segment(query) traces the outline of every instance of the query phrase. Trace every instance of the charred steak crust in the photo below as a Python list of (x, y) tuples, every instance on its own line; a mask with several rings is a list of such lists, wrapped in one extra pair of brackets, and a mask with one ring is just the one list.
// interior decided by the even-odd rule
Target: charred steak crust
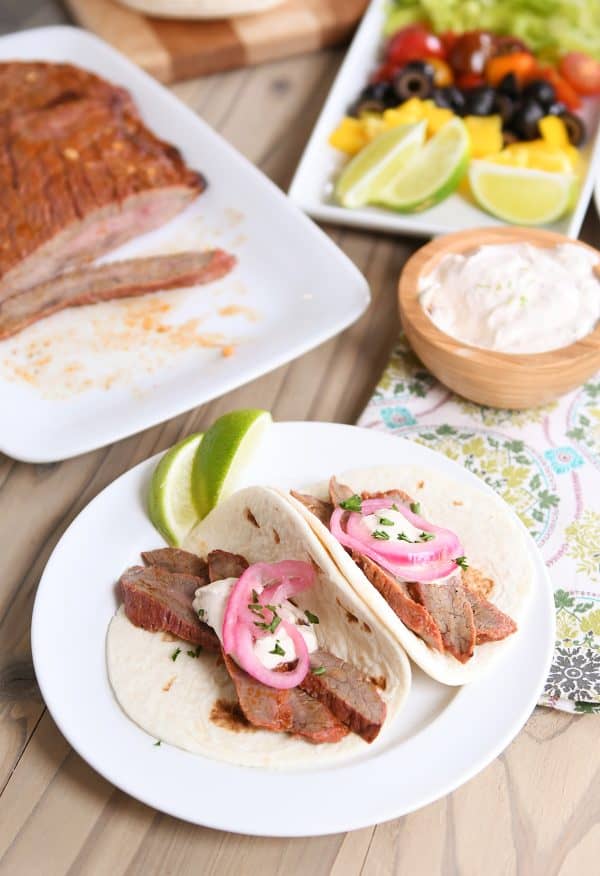
[(140, 553), (145, 566), (158, 566), (170, 572), (192, 575), (203, 580), (204, 585), (209, 583), (207, 562), (195, 554), (178, 548), (168, 547)]
[(444, 649), (462, 663), (466, 662), (473, 656), (476, 639), (476, 634), (472, 608), (464, 587), (459, 583), (442, 584), (411, 582), (407, 585), (412, 596), (425, 607), (434, 620), (440, 631)]
[(368, 742), (372, 742), (377, 736), (385, 720), (386, 706), (380, 696), (376, 686), (362, 675), (354, 666), (325, 651), (319, 649), (310, 655), (311, 670), (321, 666), (325, 671), (318, 674), (310, 671), (300, 685), (303, 690), (315, 697), (329, 709), (337, 719)]
[(0, 301), (0, 340), (15, 334), (31, 324), (67, 308), (88, 305), (110, 300), (143, 295), (148, 293), (208, 283), (225, 276), (236, 263), (235, 257), (218, 249), (204, 252), (187, 252), (133, 259), (69, 271), (65, 274)]
[(281, 690), (269, 687), (251, 677), (229, 656), (223, 652), (224, 662), (235, 688), (242, 711), (247, 719), (252, 725), (276, 732), (286, 732), (300, 736), (313, 743), (325, 743), (338, 742), (348, 734), (348, 728), (338, 720), (326, 706), (300, 689), (296, 688)]
[(134, 625), (153, 632), (162, 631), (168, 632), (186, 641), (212, 651), (218, 651), (220, 647), (219, 639), (213, 629), (201, 621), (193, 610), (192, 603), (196, 589), (205, 583), (204, 579), (192, 575), (172, 572), (158, 566), (132, 566), (122, 575), (119, 582), (127, 617)]
[(307, 508), (307, 510), (317, 517), (323, 525), (329, 528), (330, 521), (334, 505), (330, 502), (324, 501), (311, 495), (301, 493), (291, 490), (289, 494), (293, 497)]
[(214, 550), (209, 553), (207, 558), (209, 579), (212, 582), (228, 578), (239, 578), (249, 565), (246, 559), (242, 556), (227, 551), (219, 550)]
[(476, 633), (476, 645), (494, 641), (500, 641), (517, 631), (517, 625), (515, 621), (480, 594), (463, 585), (463, 589), (472, 609)]
[[(102, 255), (135, 236), (162, 225), (186, 207), (207, 186), (203, 177), (186, 166), (177, 149), (154, 135), (143, 123), (126, 91), (92, 75), (50, 65), (33, 66), (14, 62), (0, 68), (0, 183), (4, 205), (0, 217), (0, 232), (9, 245), (0, 250), (0, 301)], [(20, 107), (9, 84), (16, 78), (25, 99)], [(9, 92), (14, 109), (7, 110)]]

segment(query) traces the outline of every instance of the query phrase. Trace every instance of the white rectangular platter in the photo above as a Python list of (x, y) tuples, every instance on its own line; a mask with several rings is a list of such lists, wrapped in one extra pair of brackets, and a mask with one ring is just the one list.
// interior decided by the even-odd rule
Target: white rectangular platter
[(74, 27), (46, 27), (0, 38), (0, 59), (65, 61), (87, 68), (130, 90), (147, 124), (158, 136), (176, 144), (190, 166), (208, 178), (209, 188), (187, 211), (163, 228), (139, 238), (111, 254), (108, 260), (197, 248), (220, 247), (236, 255), (239, 265), (225, 278), (209, 285), (73, 309), (53, 316), (0, 343), (0, 450), (18, 459), (33, 462), (56, 461), (97, 448), (172, 417), (227, 392), (296, 357), (339, 332), (359, 317), (371, 300), (367, 282), (348, 258), (267, 178), (167, 90), (98, 38)]
[[(320, 220), (369, 229), (421, 236), (434, 236), (465, 229), (506, 224), (488, 214), (458, 194), (452, 195), (437, 205), (420, 213), (400, 213), (375, 207), (349, 209), (337, 205), (332, 197), (333, 181), (346, 160), (342, 154), (328, 144), (328, 138), (367, 82), (369, 75), (377, 65), (382, 43), (386, 0), (372, 0), (348, 52), (309, 140), (289, 190), (290, 198), (307, 213)], [(587, 145), (581, 150), (584, 177), (575, 210), (546, 228), (577, 238), (600, 168), (600, 100), (588, 101), (584, 116), (589, 134)]]

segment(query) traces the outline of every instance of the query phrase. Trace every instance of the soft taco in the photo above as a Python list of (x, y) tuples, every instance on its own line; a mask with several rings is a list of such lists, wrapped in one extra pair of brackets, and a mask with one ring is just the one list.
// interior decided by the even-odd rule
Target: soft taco
[(284, 496), (271, 489), (255, 487), (242, 490), (218, 506), (192, 532), (183, 549), (163, 548), (142, 554), (144, 565), (132, 566), (118, 582), (123, 603), (112, 620), (107, 635), (108, 674), (115, 696), (127, 715), (156, 739), (199, 754), (242, 765), (282, 768), (324, 765), (361, 751), (380, 734), (384, 735), (408, 694), (411, 670), (405, 654), (368, 605), (352, 589), (310, 527)]
[(460, 685), (480, 676), (517, 636), (533, 582), (533, 570), (523, 529), (500, 499), (456, 482), (434, 470), (406, 465), (373, 467), (348, 472), (310, 490), (290, 493), (290, 501), (312, 527), (354, 590), (390, 630), (416, 664), (434, 679), (449, 685)]

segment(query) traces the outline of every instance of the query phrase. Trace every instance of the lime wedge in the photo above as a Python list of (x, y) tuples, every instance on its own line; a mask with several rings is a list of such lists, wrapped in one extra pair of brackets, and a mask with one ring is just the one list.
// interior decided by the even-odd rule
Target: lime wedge
[(176, 546), (180, 545), (197, 520), (198, 516), (192, 497), (191, 484), (192, 467), (195, 454), (203, 438), (202, 433), (197, 433), (189, 436), (171, 448), (160, 460), (153, 473), (148, 498), (148, 511), (152, 523), (169, 543)]
[(373, 192), (389, 184), (417, 153), (422, 146), (425, 138), (426, 123), (422, 121), (414, 124), (400, 125), (379, 135), (356, 155), (342, 171), (335, 188), (335, 195), (340, 204), (346, 207), (353, 208), (361, 206), (369, 202)]
[(269, 412), (256, 409), (241, 409), (226, 414), (218, 419), (207, 431), (195, 457), (192, 470), (192, 495), (198, 515), (202, 519), (220, 501), (226, 498), (237, 489), (243, 470), (247, 465), (254, 451), (272, 420)]
[(559, 173), (519, 167), (513, 167), (482, 161), (473, 161), (469, 171), (469, 180), (472, 192), (479, 205), (489, 213), (508, 222), (520, 225), (537, 225), (551, 222), (559, 218), (571, 208), (577, 189), (576, 177), (570, 173)]
[(372, 202), (403, 212), (410, 212), (427, 209), (445, 198), (457, 188), (467, 168), (469, 159), (469, 137), (464, 123), (458, 118), (454, 118), (443, 126), (419, 151), (399, 175), (387, 185), (379, 188), (373, 192)]

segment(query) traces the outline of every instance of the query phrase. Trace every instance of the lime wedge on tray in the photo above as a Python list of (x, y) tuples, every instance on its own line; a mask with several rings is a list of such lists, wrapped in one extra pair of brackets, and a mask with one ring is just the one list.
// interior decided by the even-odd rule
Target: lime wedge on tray
[(356, 155), (343, 170), (336, 184), (335, 191), (336, 198), (343, 207), (355, 208), (370, 202), (374, 193), (384, 187), (398, 175), (422, 147), (425, 138), (426, 122), (419, 122), (415, 124), (400, 125), (379, 135)]
[(469, 140), (466, 128), (462, 120), (455, 118), (448, 122), (426, 143), (420, 149), (408, 164), (387, 185), (379, 187), (373, 194), (371, 201), (402, 212), (412, 212), (428, 208), (442, 200), (456, 189), (467, 169), (469, 158)]
[(469, 171), (469, 180), (472, 192), (479, 205), (493, 215), (508, 222), (523, 225), (535, 225), (549, 223), (559, 218), (571, 208), (577, 189), (576, 177), (572, 174), (551, 172), (525, 168), (513, 167), (482, 161), (473, 161)]
[(192, 497), (192, 467), (194, 458), (203, 438), (202, 433), (195, 433), (173, 446), (160, 460), (153, 474), (148, 499), (148, 513), (153, 524), (169, 543), (176, 546), (180, 545), (197, 520), (198, 516)]
[(241, 474), (272, 420), (269, 412), (256, 409), (243, 409), (230, 412), (219, 418), (206, 432), (195, 457), (192, 469), (191, 489), (197, 513), (201, 519), (220, 501), (228, 497), (238, 488)]

